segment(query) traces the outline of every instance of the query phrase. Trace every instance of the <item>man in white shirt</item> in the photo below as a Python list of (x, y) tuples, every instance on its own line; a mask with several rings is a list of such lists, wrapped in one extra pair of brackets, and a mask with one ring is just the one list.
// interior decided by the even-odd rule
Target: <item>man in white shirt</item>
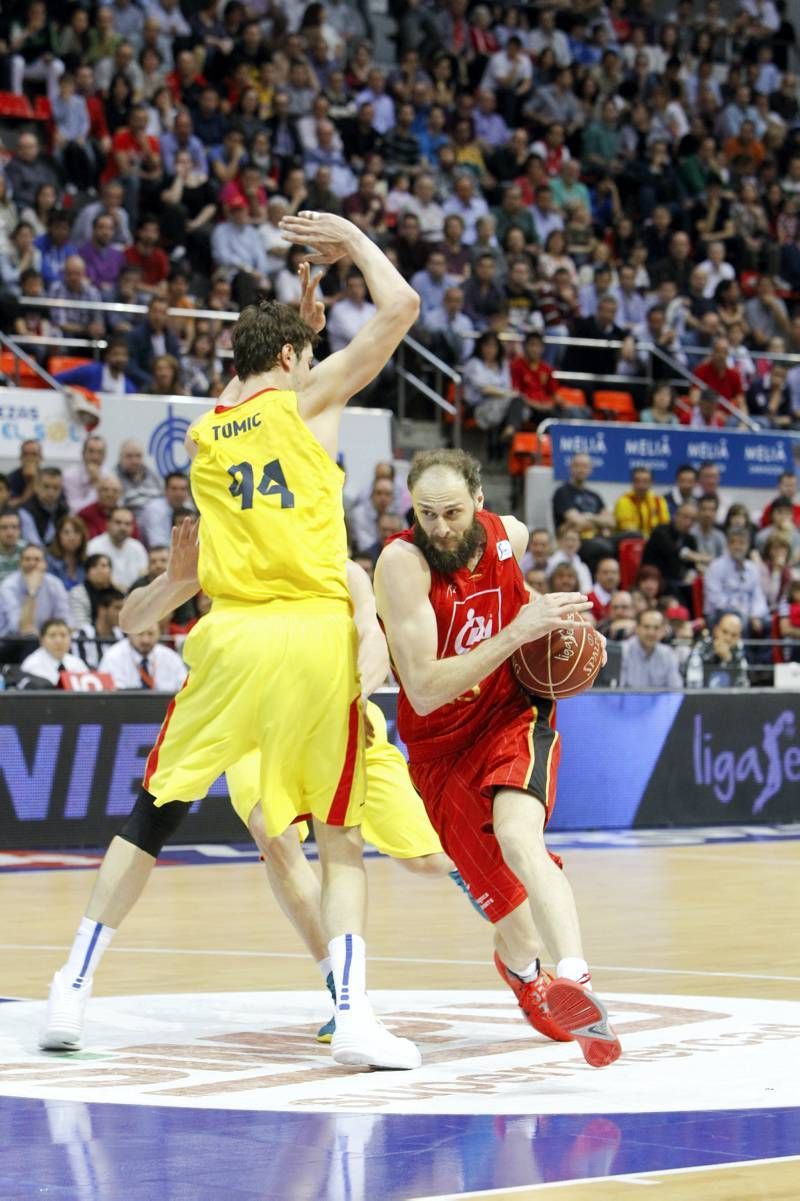
[(117, 643), (104, 652), (98, 671), (111, 675), (117, 689), (134, 690), (144, 690), (175, 693), (182, 687), (187, 675), (187, 669), (179, 655), (167, 647), (159, 645), (159, 627), (155, 625)]
[(46, 621), (41, 627), (39, 648), (30, 654), (22, 661), (21, 669), (24, 673), (47, 680), (56, 687), (59, 683), (61, 672), (76, 674), (85, 674), (88, 669), (83, 660), (70, 652), (71, 632), (66, 622), (57, 618)]
[(98, 500), (96, 488), (105, 461), (107, 450), (105, 440), (98, 435), (89, 435), (83, 445), (81, 463), (65, 470), (62, 479), (62, 490), (70, 510), (74, 513)]
[(73, 644), (78, 650), (81, 657), (91, 670), (96, 670), (107, 646), (122, 640), (124, 635), (118, 624), (120, 614), (125, 598), (122, 592), (113, 588), (101, 590), (96, 596), (96, 612), (94, 623), (89, 622), (80, 626), (75, 633)]
[(706, 279), (703, 295), (706, 299), (713, 299), (718, 285), (723, 281), (736, 279), (736, 272), (732, 265), (725, 260), (725, 244), (720, 241), (715, 241), (708, 244), (708, 258), (700, 264), (700, 269), (705, 273)]
[(434, 178), (428, 174), (421, 174), (415, 181), (412, 192), (407, 201), (404, 202), (402, 211), (414, 213), (418, 217), (420, 225), (420, 235), (425, 242), (439, 242), (443, 239), (444, 211), (436, 199), (436, 190)]
[(474, 176), (467, 169), (456, 176), (453, 187), (453, 193), (444, 204), (443, 211), (445, 216), (456, 215), (460, 217), (464, 225), (462, 241), (465, 246), (470, 246), (477, 240), (476, 226), (479, 219), (489, 214), (488, 204), (484, 198), (476, 193)]
[(142, 543), (132, 536), (134, 525), (134, 518), (131, 509), (120, 506), (113, 509), (109, 518), (106, 532), (91, 539), (87, 547), (87, 555), (103, 554), (108, 556), (112, 564), (112, 578), (115, 586), (126, 592), (137, 578), (147, 571), (147, 553)]
[(375, 314), (376, 308), (366, 297), (366, 286), (363, 278), (357, 271), (347, 276), (345, 287), (345, 296), (332, 306), (327, 323), (328, 340), (332, 353), (343, 349), (350, 343), (359, 331)]
[(367, 102), (373, 106), (373, 127), (378, 134), (385, 135), (395, 124), (395, 110), (394, 101), (386, 92), (386, 79), (384, 74), (379, 68), (374, 68), (369, 71), (367, 78), (368, 87), (357, 94), (356, 102), (359, 107)]
[(565, 33), (556, 27), (556, 16), (555, 9), (545, 9), (540, 12), (538, 26), (530, 32), (527, 44), (528, 51), (537, 58), (546, 47), (552, 49), (557, 66), (561, 68), (571, 65), (572, 57), (568, 39)]
[(188, 480), (182, 473), (172, 472), (165, 477), (165, 490), (163, 496), (148, 501), (141, 510), (138, 519), (139, 532), (146, 547), (169, 545), (175, 514), (181, 510), (193, 510), (194, 506), (190, 496)]

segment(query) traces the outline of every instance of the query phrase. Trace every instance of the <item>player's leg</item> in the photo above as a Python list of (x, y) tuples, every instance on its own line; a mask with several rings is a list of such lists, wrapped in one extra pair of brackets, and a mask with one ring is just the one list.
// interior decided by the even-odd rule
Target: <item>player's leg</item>
[(141, 895), (165, 841), (178, 827), (190, 808), (180, 801), (155, 808), (151, 795), (141, 789), (135, 806), (119, 834), (112, 840), (96, 876), (89, 902), (77, 930), (66, 962), (55, 974), (51, 983), (44, 1029), (40, 1037), (40, 1047), (47, 1050), (78, 1050), (81, 1046), (86, 1005), (91, 995), (94, 975), (117, 929)]
[(565, 874), (548, 853), (544, 841), (545, 805), (529, 793), (514, 789), (500, 789), (495, 796), (493, 806), (494, 832), (507, 865), (525, 887), (534, 921), (555, 958), (557, 979), (546, 988), (546, 1000), (554, 1022), (578, 1042), (585, 1057), (592, 1066), (605, 1066), (620, 1056), (620, 1044), (609, 1024), (605, 1007), (592, 993), (589, 969), (584, 956), (577, 910), (571, 886)]

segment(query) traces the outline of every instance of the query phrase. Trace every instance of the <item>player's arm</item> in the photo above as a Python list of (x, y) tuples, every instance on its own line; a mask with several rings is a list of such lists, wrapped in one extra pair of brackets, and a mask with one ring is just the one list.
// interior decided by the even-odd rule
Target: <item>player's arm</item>
[(577, 625), (566, 614), (586, 612), (592, 607), (580, 593), (555, 593), (532, 598), (509, 625), (465, 654), (437, 660), (438, 634), (435, 614), (429, 598), (430, 574), (422, 555), (407, 543), (397, 542), (387, 547), (378, 559), (375, 579), (376, 607), (385, 628), (393, 662), (402, 685), (414, 710), (420, 715), (426, 715), (474, 688), (521, 646), (556, 629)]
[(377, 310), (346, 348), (331, 355), (312, 371), (303, 393), (303, 416), (308, 418), (330, 407), (343, 407), (349, 398), (359, 392), (378, 375), (419, 315), (420, 298), (384, 254), (354, 223), (332, 214), (303, 212), (295, 216), (285, 216), (280, 223), (282, 234), (293, 243), (312, 247), (311, 263), (331, 263), (347, 254), (364, 276), (372, 300)]
[(146, 586), (135, 589), (127, 596), (120, 613), (119, 624), (125, 635), (135, 634), (158, 623), (175, 609), (196, 595), (200, 588), (197, 571), (198, 567), (198, 520), (187, 520), (172, 529), (169, 561), (166, 571)]
[(362, 690), (362, 695), (365, 700), (379, 687), (385, 683), (390, 669), (389, 655), (386, 640), (377, 619), (375, 598), (369, 578), (363, 568), (348, 560), (347, 565), (347, 583), (353, 606), (355, 623), (359, 640), (358, 667)]

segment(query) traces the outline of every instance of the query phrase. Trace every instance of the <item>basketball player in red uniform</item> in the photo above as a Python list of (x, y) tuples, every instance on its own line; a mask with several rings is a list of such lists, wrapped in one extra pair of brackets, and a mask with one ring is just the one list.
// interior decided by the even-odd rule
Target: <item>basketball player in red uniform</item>
[[(592, 992), (573, 894), (559, 861), (546, 850), (543, 833), (554, 802), (560, 748), (553, 703), (522, 691), (508, 660), (520, 646), (573, 623), (566, 614), (587, 612), (592, 606), (580, 593), (528, 594), (519, 565), (528, 543), (528, 529), (514, 517), (499, 517), (484, 510), (478, 462), (460, 450), (435, 450), (416, 455), (408, 479), (415, 517), (413, 528), (393, 538), (378, 560), (375, 583), (378, 608), (401, 687), (398, 702), (398, 732), (408, 747), (411, 776), (441, 841), (486, 916), (501, 932), (509, 963), (495, 956), (496, 966), (533, 1025), (541, 1029), (541, 1016), (550, 1016), (556, 1038), (575, 1038), (589, 1064), (602, 1067), (619, 1057), (620, 1045), (608, 1022), (605, 1008)], [(555, 980), (529, 960), (515, 936), (521, 913), (531, 925), (527, 907), (557, 966)]]

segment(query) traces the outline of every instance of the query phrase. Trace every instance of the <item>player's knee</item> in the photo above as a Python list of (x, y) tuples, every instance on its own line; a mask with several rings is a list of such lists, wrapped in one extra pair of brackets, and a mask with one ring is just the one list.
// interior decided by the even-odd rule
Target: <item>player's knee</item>
[(292, 825), (279, 836), (267, 836), (262, 823), (260, 837), (254, 836), (259, 849), (268, 866), (282, 873), (286, 872), (299, 855), (303, 854), (301, 844), (296, 830)]
[(444, 853), (440, 852), (427, 855), (398, 860), (405, 869), (416, 875), (429, 876), (443, 876), (453, 869), (453, 863)]
[(155, 806), (155, 798), (141, 787), (133, 809), (119, 832), (119, 836), (154, 858), (158, 857), (165, 843), (177, 830), (189, 811), (189, 805), (181, 801), (169, 802), (159, 807)]

